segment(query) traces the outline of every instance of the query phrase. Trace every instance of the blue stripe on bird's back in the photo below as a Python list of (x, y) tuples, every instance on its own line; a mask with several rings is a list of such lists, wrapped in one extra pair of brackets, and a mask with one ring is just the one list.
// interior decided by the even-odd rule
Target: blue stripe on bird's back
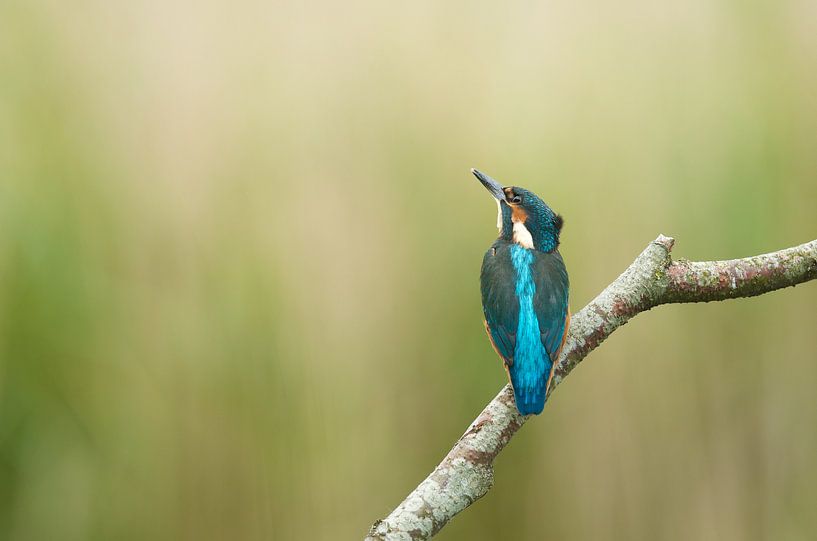
[(533, 304), (536, 287), (531, 270), (534, 257), (531, 251), (519, 245), (513, 245), (511, 249), (511, 260), (516, 273), (515, 292), (519, 302), (519, 314), (514, 359), (510, 371), (517, 407), (522, 415), (539, 414), (544, 406), (547, 380), (552, 363), (541, 339), (538, 319)]

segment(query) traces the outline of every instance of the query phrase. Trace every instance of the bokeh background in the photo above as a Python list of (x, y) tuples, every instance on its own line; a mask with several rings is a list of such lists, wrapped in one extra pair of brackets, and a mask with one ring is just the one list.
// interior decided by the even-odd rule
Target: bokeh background
[[(698, 260), (747, 256), (817, 238), (817, 4), (812, 1), (435, 2), (318, 1), (154, 2), (7, 0), (0, 4), (0, 540), (357, 539), (423, 479), (506, 379), (483, 332), (477, 279), (483, 252), (495, 236), (495, 203), (467, 171), (475, 165), (502, 181), (534, 189), (566, 218), (561, 248), (572, 278), (572, 308), (578, 311), (660, 233), (677, 237), (675, 256)], [(657, 308), (618, 331), (562, 385), (542, 416), (529, 423), (497, 461), (496, 488), (442, 531), (440, 539), (711, 540), (814, 539), (817, 524), (817, 283), (753, 299)]]

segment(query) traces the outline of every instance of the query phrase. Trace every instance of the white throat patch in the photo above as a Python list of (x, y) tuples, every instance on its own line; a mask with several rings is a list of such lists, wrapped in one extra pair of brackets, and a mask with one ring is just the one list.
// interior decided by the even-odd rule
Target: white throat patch
[(523, 222), (513, 222), (513, 241), (528, 249), (533, 249), (534, 247), (533, 240), (530, 231), (526, 227)]
[(497, 206), (498, 215), (497, 218), (497, 227), (500, 231), (501, 233), (502, 227), (502, 209), (500, 201), (497, 199), (495, 199)]

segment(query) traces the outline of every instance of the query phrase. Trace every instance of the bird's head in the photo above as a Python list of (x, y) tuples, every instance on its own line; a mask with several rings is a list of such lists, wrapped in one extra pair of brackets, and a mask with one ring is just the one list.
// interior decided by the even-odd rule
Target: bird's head
[(503, 187), (500, 183), (476, 169), (472, 169), (472, 173), (496, 199), (498, 208), (497, 226), (500, 231), (500, 238), (517, 243), (527, 248), (548, 252), (555, 250), (559, 244), (559, 237), (563, 222), (562, 217), (554, 212), (544, 201), (531, 191), (515, 186)]

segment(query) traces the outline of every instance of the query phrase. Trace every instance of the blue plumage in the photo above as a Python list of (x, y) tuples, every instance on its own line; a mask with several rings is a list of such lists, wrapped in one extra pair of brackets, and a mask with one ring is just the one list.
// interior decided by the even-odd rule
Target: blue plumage
[(499, 201), (500, 236), (484, 256), (481, 275), (481, 287), (486, 329), (497, 352), (503, 359), (508, 370), (518, 410), (524, 415), (540, 413), (544, 407), (549, 379), (561, 348), (569, 321), (568, 310), (569, 283), (567, 273), (558, 249), (562, 219), (532, 192), (516, 187), (503, 188), (489, 177), (475, 171), (476, 175)]
[(515, 294), (518, 300), (519, 312), (514, 353), (514, 364), (510, 372), (519, 411), (523, 415), (542, 412), (545, 400), (546, 375), (550, 374), (552, 363), (541, 339), (538, 317), (533, 304), (536, 287), (532, 274), (531, 267), (534, 259), (532, 251), (516, 244), (510, 248), (512, 264), (516, 272), (515, 281)]

